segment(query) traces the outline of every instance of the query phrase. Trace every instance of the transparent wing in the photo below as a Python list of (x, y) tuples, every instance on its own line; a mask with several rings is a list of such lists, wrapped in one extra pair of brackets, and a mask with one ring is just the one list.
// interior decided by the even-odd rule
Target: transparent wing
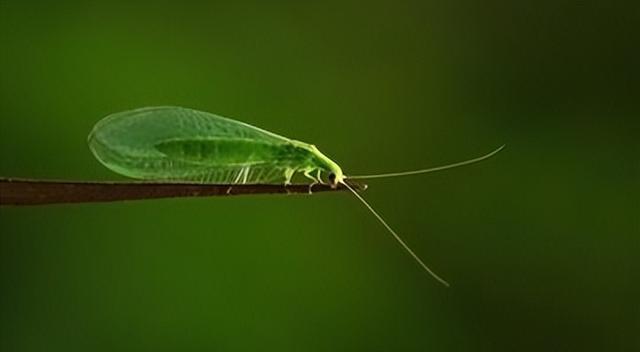
[(98, 122), (89, 137), (90, 142), (94, 139), (98, 139), (103, 143), (114, 147), (129, 148), (141, 153), (160, 142), (172, 139), (202, 139), (219, 137), (251, 139), (258, 141), (281, 143), (289, 141), (289, 139), (244, 123), (209, 113), (181, 107), (149, 107), (112, 114)]
[[(244, 123), (208, 113), (180, 107), (151, 107), (117, 113), (104, 118), (95, 126), (88, 139), (91, 150), (101, 163), (114, 171), (129, 177), (147, 179), (165, 179), (222, 183), (233, 182), (238, 176), (247, 183), (275, 182), (284, 177), (284, 167), (278, 164), (268, 155), (261, 156), (255, 154), (256, 146), (260, 146), (262, 152), (281, 150), (280, 146), (290, 145), (289, 139)], [(243, 158), (252, 161), (248, 172)]]

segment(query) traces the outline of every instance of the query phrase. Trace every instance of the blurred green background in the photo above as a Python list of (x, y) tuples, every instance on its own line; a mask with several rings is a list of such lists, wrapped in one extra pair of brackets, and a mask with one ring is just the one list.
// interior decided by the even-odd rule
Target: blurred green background
[(2, 0), (0, 4), (0, 176), (33, 178), (123, 180), (96, 162), (86, 146), (86, 135), (100, 118), (114, 112), (151, 105), (180, 105), (229, 116), (317, 146), (353, 174), (421, 168), (476, 157), (506, 143), (508, 148), (491, 160), (464, 168), (423, 176), (371, 181), (365, 195), (425, 261), (453, 284), (448, 290), (426, 275), (357, 201), (347, 194), (160, 200), (116, 203), (0, 209), (0, 350), (5, 351), (145, 350), (282, 351), (587, 351), (627, 351), (640, 349), (640, 200), (638, 46), (640, 12), (637, 4), (617, 5), (613, 2), (528, 1), (378, 2), (173, 2), (163, 1), (133, 4), (61, 1), (48, 3)]

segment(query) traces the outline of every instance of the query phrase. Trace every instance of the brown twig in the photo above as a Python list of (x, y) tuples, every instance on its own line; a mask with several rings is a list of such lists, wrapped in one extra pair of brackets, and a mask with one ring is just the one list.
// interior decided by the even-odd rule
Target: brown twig
[[(0, 178), (0, 205), (5, 206), (11, 205), (16, 206), (73, 203), (108, 202), (117, 201), (180, 197), (198, 197), (267, 194), (309, 194), (309, 185), (297, 184), (287, 186), (266, 184), (248, 185), (229, 185), (185, 183), (135, 182), (62, 181), (4, 178)], [(346, 190), (344, 185), (334, 189), (327, 185), (316, 184), (312, 189), (313, 193)], [(350, 182), (351, 186), (359, 190), (367, 189), (365, 184)]]

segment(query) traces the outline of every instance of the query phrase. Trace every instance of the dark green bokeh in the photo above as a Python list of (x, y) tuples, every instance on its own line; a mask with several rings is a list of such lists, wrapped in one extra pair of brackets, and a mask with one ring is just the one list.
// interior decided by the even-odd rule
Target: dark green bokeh
[(162, 350), (395, 351), (632, 350), (640, 347), (640, 274), (638, 72), (637, 67), (638, 5), (616, 6), (608, 2), (447, 2), (446, 6), (419, 2), (304, 4), (297, 2), (212, 3), (158, 2), (129, 5), (60, 2), (48, 5), (6, 0), (0, 2), (0, 176), (66, 179), (121, 179), (94, 160), (84, 141), (93, 124), (108, 113), (150, 105), (181, 105), (230, 116), (298, 140), (314, 143), (351, 173), (390, 171), (438, 165), (481, 155), (506, 142), (507, 150), (483, 164), (426, 176), (371, 181), (366, 196), (429, 264), (453, 284), (447, 290), (425, 274), (360, 204), (347, 194), (171, 200), (0, 209), (0, 347), (1, 351), (56, 350)]

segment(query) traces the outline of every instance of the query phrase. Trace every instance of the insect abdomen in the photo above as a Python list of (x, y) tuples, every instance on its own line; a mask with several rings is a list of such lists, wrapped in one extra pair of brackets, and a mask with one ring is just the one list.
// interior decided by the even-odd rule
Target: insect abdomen
[(225, 138), (219, 139), (172, 140), (160, 142), (153, 147), (170, 159), (182, 160), (212, 167), (221, 167), (241, 165), (245, 166), (270, 164), (276, 167), (296, 167), (306, 162), (310, 156), (309, 151), (287, 143), (280, 144), (268, 143), (246, 139), (234, 139)]

